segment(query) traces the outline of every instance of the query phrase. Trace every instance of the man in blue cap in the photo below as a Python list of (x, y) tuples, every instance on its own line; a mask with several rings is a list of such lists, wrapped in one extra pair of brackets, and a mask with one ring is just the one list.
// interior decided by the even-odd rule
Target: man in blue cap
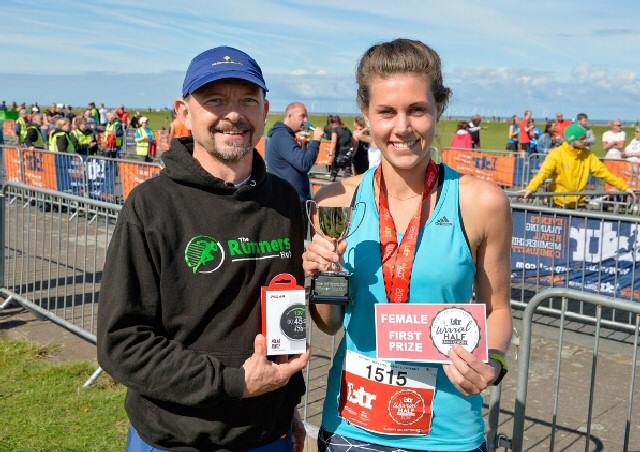
[(260, 289), (281, 273), (292, 274), (302, 284), (303, 222), (298, 194), (287, 182), (266, 172), (265, 163), (255, 148), (262, 134), (270, 103), (265, 98), (267, 90), (259, 64), (246, 53), (230, 47), (217, 47), (194, 57), (186, 73), (181, 98), (175, 99), (175, 112), (192, 132), (192, 137), (173, 139), (170, 150), (161, 155), (166, 167), (159, 176), (144, 183), (132, 192), (119, 216), (104, 266), (98, 318), (98, 357), (101, 366), (127, 388), (126, 409), (131, 421), (127, 450), (219, 450), (302, 451), (305, 430), (295, 409), (306, 389), (301, 371), (307, 364), (311, 353), (267, 359), (265, 339), (261, 334)]

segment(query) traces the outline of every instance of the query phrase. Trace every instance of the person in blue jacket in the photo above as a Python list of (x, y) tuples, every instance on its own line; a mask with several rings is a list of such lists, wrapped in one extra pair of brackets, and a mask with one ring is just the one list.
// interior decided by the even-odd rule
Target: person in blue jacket
[(308, 120), (308, 114), (305, 105), (299, 102), (292, 102), (286, 108), (283, 121), (277, 121), (269, 132), (269, 139), (267, 143), (265, 157), (268, 171), (288, 181), (298, 192), (304, 213), (306, 200), (311, 199), (309, 178), (308, 173), (317, 160), (321, 140), (325, 131), (318, 127), (313, 130), (313, 138), (304, 149), (295, 139), (295, 133), (304, 130)]

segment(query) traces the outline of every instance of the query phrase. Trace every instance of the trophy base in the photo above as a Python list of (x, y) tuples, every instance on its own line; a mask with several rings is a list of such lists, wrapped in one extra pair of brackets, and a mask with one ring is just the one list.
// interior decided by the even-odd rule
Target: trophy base
[(352, 300), (350, 296), (350, 275), (348, 271), (321, 271), (311, 280), (309, 304), (324, 304), (347, 305), (351, 304)]

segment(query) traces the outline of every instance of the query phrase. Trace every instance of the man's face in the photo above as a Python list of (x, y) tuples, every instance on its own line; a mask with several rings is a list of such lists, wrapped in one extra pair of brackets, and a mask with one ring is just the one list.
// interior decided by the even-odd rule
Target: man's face
[(229, 79), (210, 83), (199, 89), (186, 99), (178, 99), (175, 106), (181, 118), (185, 124), (192, 132), (195, 147), (204, 149), (208, 154), (221, 161), (234, 162), (241, 160), (254, 148), (262, 136), (265, 122), (269, 108), (269, 102), (265, 99), (262, 89), (256, 85), (242, 80)]
[(296, 131), (300, 131), (304, 130), (304, 127), (308, 120), (308, 115), (307, 111), (305, 107), (301, 105), (291, 110), (288, 116), (287, 124), (292, 130)]
[(586, 138), (587, 137), (582, 137), (582, 138), (575, 140), (571, 143), (571, 146), (577, 149), (583, 149), (587, 147)]
[(588, 119), (585, 117), (580, 117), (582, 118), (578, 119), (578, 124), (585, 128), (588, 124)]
[(558, 123), (559, 123), (563, 121), (563, 115), (561, 114), (557, 114), (556, 117)]
[(620, 121), (618, 120), (614, 120), (612, 124), (612, 130), (615, 132), (620, 132), (621, 130), (621, 126), (622, 126)]

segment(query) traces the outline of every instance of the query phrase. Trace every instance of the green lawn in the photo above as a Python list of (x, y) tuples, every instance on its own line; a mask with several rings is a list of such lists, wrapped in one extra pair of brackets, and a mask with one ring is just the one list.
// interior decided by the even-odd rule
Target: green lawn
[(55, 346), (44, 347), (30, 342), (11, 340), (0, 337), (0, 410), (2, 421), (0, 425), (0, 451), (124, 451), (129, 423), (124, 408), (125, 389), (104, 374), (92, 388), (84, 389), (82, 385), (96, 368), (87, 363), (55, 365), (47, 361), (46, 356), (55, 351)]

